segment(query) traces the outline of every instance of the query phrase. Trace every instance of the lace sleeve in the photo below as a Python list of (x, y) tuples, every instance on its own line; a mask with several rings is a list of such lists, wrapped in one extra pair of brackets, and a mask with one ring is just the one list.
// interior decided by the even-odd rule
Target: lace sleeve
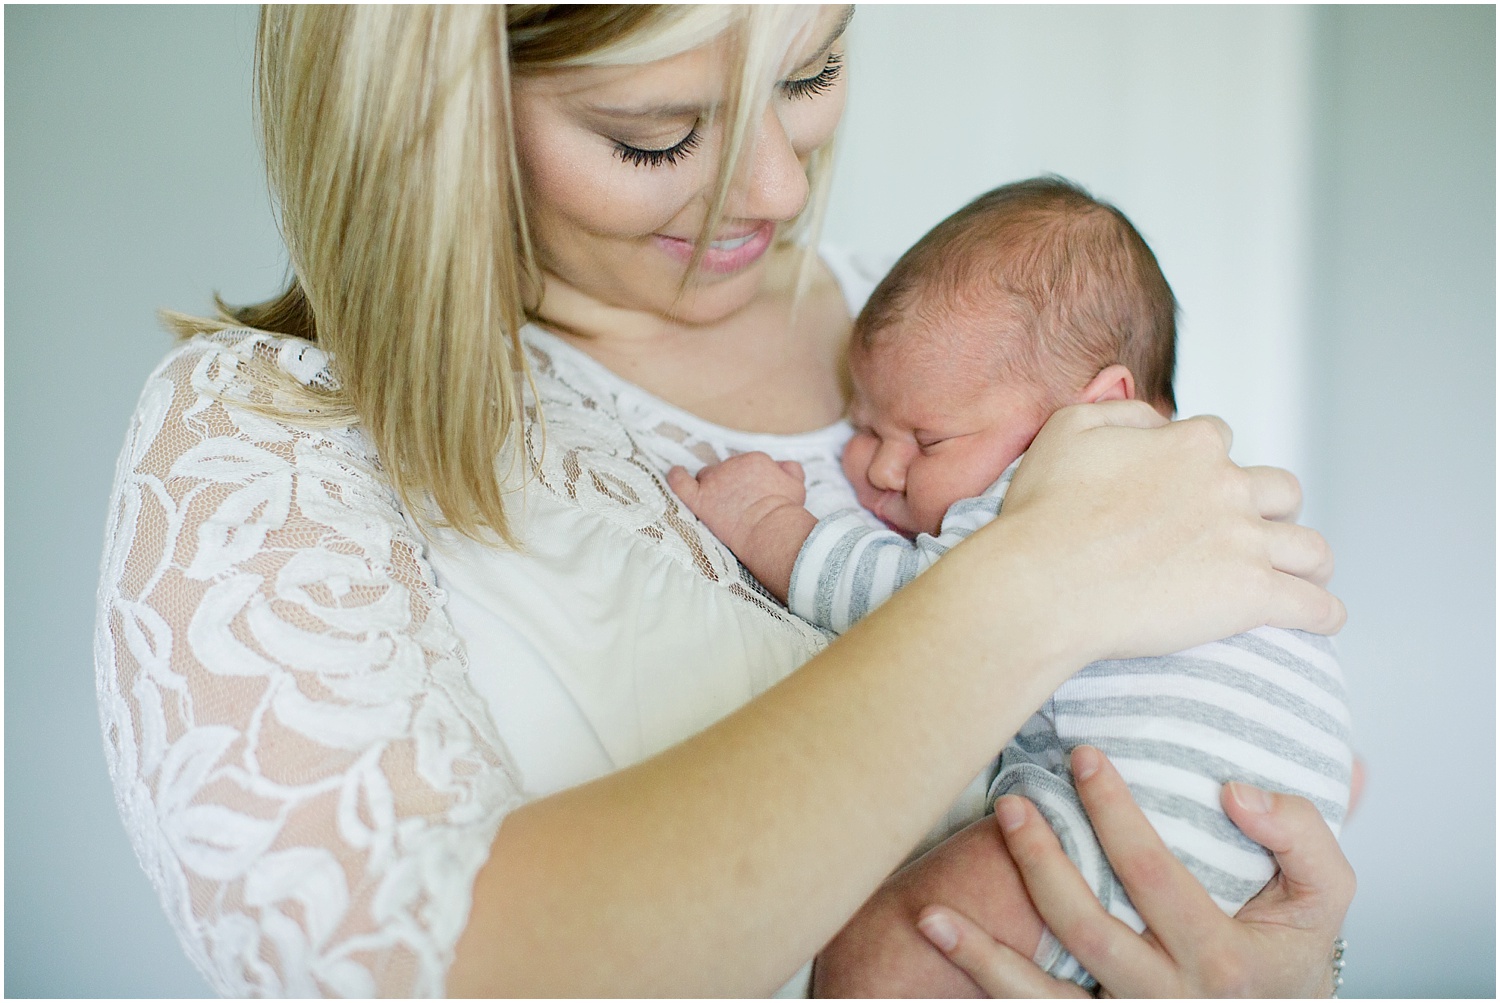
[(116, 796), (134, 847), (188, 953), (219, 993), (236, 996), (440, 996), (455, 944), (468, 919), (471, 888), (504, 814), (520, 802), (519, 784), (487, 711), (467, 679), (464, 654), (423, 553), (365, 440), (352, 430), (308, 431), (262, 418), (230, 403), (248, 393), (241, 366), (254, 354), (310, 382), (327, 378), (319, 351), (306, 343), (228, 331), (179, 348), (150, 379), (141, 397), (115, 476), (98, 599), (96, 666), (101, 723)]

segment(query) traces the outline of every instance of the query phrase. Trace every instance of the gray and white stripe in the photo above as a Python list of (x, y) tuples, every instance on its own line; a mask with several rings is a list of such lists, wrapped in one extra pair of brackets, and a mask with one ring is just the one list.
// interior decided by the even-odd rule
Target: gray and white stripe
[[(1276, 865), (1268, 852), (1243, 835), (1223, 812), (1219, 801), (1222, 785), (1232, 779), (1309, 798), (1337, 834), (1347, 811), (1352, 765), (1350, 720), (1342, 675), (1327, 637), (1266, 627), (1169, 656), (1092, 663), (1063, 685), (1006, 747), (991, 795), (1018, 794), (1034, 800), (1109, 912), (1139, 931), (1145, 927), (1106, 861), (1071, 781), (1067, 757), (1074, 746), (1088, 743), (1111, 757), (1159, 835), (1227, 913), (1233, 914), (1273, 876)], [(1055, 975), (1091, 987), (1093, 981), (1054, 939), (1048, 937), (1040, 963)]]
[[(1096, 662), (1084, 668), (1058, 690), (1005, 749), (990, 798), (1014, 792), (1034, 801), (1107, 909), (1138, 931), (1145, 927), (1109, 865), (1075, 791), (1067, 760), (1073, 746), (1092, 744), (1111, 758), (1157, 831), (1227, 913), (1237, 912), (1275, 873), (1272, 857), (1233, 826), (1219, 804), (1222, 785), (1232, 779), (1309, 798), (1337, 834), (1347, 809), (1352, 765), (1349, 712), (1343, 678), (1329, 638), (1297, 631), (1263, 628), (1165, 657)], [(821, 521), (799, 552), (788, 603), (793, 613), (840, 633), (934, 563), (952, 547), (997, 516), (1015, 467), (1014, 463), (983, 495), (950, 506), (938, 536), (922, 535), (913, 540), (872, 526), (863, 512), (843, 512)], [(1053, 938), (1047, 935), (1036, 961), (1053, 974), (1091, 987), (1093, 979)]]
[(946, 511), (938, 536), (919, 534), (913, 541), (891, 530), (875, 527), (860, 510), (844, 510), (820, 520), (800, 550), (794, 566), (789, 589), (788, 606), (793, 613), (828, 630), (841, 633), (912, 580), (969, 535), (996, 517), (1019, 459), (981, 496), (960, 501)]

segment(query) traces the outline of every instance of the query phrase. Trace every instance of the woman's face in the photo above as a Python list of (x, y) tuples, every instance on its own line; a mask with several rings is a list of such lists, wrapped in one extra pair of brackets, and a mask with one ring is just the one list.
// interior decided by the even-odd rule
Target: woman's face
[(657, 62), (633, 66), (580, 68), (527, 76), (514, 84), (515, 126), (531, 234), (548, 281), (547, 312), (560, 302), (603, 305), (705, 324), (724, 318), (749, 303), (759, 289), (775, 227), (797, 216), (810, 194), (804, 168), (811, 153), (830, 139), (843, 110), (842, 35), (849, 7), (826, 7), (797, 38), (782, 65), (780, 80), (763, 116), (747, 138), (739, 172), (707, 253), (687, 292), (678, 298), (689, 260), (710, 212), (725, 127), (714, 115), (727, 93), (725, 44), (715, 43)]

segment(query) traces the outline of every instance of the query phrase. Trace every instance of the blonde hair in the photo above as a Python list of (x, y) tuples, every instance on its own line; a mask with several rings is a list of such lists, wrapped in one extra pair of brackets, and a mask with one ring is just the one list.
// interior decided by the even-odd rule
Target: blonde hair
[[(219, 315), (211, 320), (162, 311), (167, 324), (183, 338), (243, 325), (316, 342), (330, 354), (338, 386), (306, 385), (264, 365), (251, 373), (268, 391), (262, 411), (304, 425), (360, 424), (377, 449), (387, 475), (410, 512), (478, 538), (490, 534), (515, 544), (504, 502), (513, 478), (497, 470), (497, 459), (507, 454), (530, 470), (521, 435), (522, 389), (529, 375), (519, 333), (540, 302), (542, 280), (528, 232), (514, 137), (511, 86), (512, 78), (547, 68), (644, 63), (679, 54), (724, 35), (732, 44), (724, 144), (712, 209), (691, 265), (695, 268), (723, 211), (735, 173), (792, 38), (813, 16), (806, 9), (743, 5), (525, 5), (494, 7), (265, 6), (261, 12), (256, 49), (257, 103), (268, 173), (294, 275), (285, 292), (265, 302), (232, 308), (216, 296)], [(783, 237), (810, 245), (825, 200), (830, 151), (820, 149), (810, 161), (810, 204)], [(430, 497), (442, 516), (436, 519), (421, 502)]]

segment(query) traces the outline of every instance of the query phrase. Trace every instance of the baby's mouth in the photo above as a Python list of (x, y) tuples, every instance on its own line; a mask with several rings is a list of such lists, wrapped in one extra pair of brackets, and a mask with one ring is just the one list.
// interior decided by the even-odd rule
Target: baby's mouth
[(914, 538), (913, 534), (903, 527), (890, 520), (885, 514), (885, 501), (889, 494), (880, 496), (869, 509), (881, 523), (890, 530), (908, 538)]

